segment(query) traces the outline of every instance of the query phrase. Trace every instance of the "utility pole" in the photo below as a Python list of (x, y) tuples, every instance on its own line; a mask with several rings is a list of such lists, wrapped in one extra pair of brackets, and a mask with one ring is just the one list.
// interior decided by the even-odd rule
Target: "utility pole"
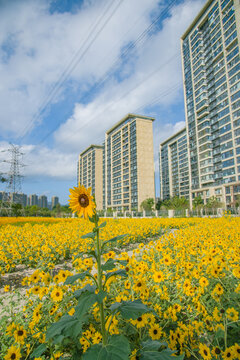
[(5, 163), (9, 163), (10, 167), (9, 172), (5, 173), (3, 178), (6, 183), (6, 187), (2, 197), (1, 210), (5, 210), (9, 214), (11, 213), (12, 205), (13, 203), (17, 203), (21, 204), (23, 200), (22, 197), (22, 177), (20, 169), (25, 165), (22, 164), (21, 159), (24, 154), (21, 150), (20, 146), (10, 144), (11, 146), (9, 149), (1, 151), (10, 154), (10, 160), (6, 160), (6, 159), (1, 162)]

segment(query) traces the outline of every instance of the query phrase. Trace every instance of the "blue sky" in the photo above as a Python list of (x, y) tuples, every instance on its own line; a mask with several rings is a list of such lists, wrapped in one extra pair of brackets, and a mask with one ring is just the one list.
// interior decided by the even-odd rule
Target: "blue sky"
[[(155, 117), (154, 128), (154, 141), (156, 180), (156, 194), (159, 195), (158, 166), (158, 149), (160, 142), (183, 127), (185, 122), (180, 47), (180, 37), (205, 3), (203, 0), (173, 0), (169, 1), (143, 0), (43, 0), (36, 1), (31, 0), (0, 0), (0, 139), (0, 151), (8, 148), (10, 142), (21, 146), (24, 153), (23, 161), (26, 165), (23, 170), (24, 179), (22, 189), (24, 193), (52, 196), (58, 195), (62, 204), (67, 203), (69, 188), (76, 185), (77, 162), (78, 156), (89, 144), (102, 144), (106, 130), (128, 113), (137, 113)], [(8, 171), (7, 164), (1, 161), (0, 172)], [(0, 152), (0, 160), (6, 159), (6, 152)], [(4, 190), (4, 185), (0, 185), (0, 190)]]

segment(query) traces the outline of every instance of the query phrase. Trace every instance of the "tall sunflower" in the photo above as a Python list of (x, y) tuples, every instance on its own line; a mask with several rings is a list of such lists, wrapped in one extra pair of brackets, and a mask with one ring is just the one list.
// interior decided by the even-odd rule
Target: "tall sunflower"
[(93, 200), (93, 196), (91, 196), (91, 188), (85, 189), (85, 187), (84, 186), (79, 184), (79, 186), (78, 187), (74, 187), (74, 189), (69, 189), (71, 195), (68, 196), (70, 197), (69, 204), (70, 208), (80, 216), (84, 215), (85, 220), (86, 219), (93, 216), (95, 207), (96, 207), (95, 203)]

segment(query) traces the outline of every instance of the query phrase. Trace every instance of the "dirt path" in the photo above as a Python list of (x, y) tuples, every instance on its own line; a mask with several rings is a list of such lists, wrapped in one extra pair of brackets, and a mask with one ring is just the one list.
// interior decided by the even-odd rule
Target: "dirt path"
[[(16, 265), (16, 272), (8, 273), (2, 276), (0, 280), (0, 322), (2, 316), (7, 314), (2, 312), (4, 308), (9, 305), (10, 302), (16, 303), (16, 306), (14, 306), (14, 313), (20, 309), (24, 306), (25, 300), (24, 300), (27, 287), (22, 286), (21, 282), (23, 278), (31, 276), (37, 269), (28, 268), (23, 265)], [(69, 270), (74, 272), (71, 261), (67, 262), (64, 262), (56, 265), (52, 271), (53, 277), (61, 270)], [(137, 249), (140, 243), (130, 244), (126, 247), (122, 249), (117, 248), (113, 249), (117, 254), (123, 252), (127, 252), (128, 256), (132, 257), (135, 249)], [(8, 292), (4, 292), (4, 286), (9, 285), (11, 284), (12, 291)], [(175, 233), (178, 229), (170, 229), (167, 233), (162, 235), (165, 236), (170, 233)], [(153, 241), (158, 241), (159, 238), (147, 238), (148, 242)], [(140, 249), (140, 253), (144, 250), (148, 243), (144, 243), (146, 244)], [(93, 269), (93, 274), (97, 271)]]

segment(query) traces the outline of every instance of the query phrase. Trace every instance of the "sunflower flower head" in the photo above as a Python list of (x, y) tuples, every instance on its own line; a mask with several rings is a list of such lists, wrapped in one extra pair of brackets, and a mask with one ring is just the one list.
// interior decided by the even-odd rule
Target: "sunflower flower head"
[(85, 219), (86, 219), (93, 216), (94, 212), (96, 206), (92, 196), (91, 195), (91, 188), (86, 189), (84, 186), (79, 184), (79, 186), (78, 187), (74, 187), (74, 189), (70, 189), (70, 193), (69, 197), (70, 197), (69, 201), (69, 205), (72, 210), (77, 213), (79, 217), (83, 215)]

